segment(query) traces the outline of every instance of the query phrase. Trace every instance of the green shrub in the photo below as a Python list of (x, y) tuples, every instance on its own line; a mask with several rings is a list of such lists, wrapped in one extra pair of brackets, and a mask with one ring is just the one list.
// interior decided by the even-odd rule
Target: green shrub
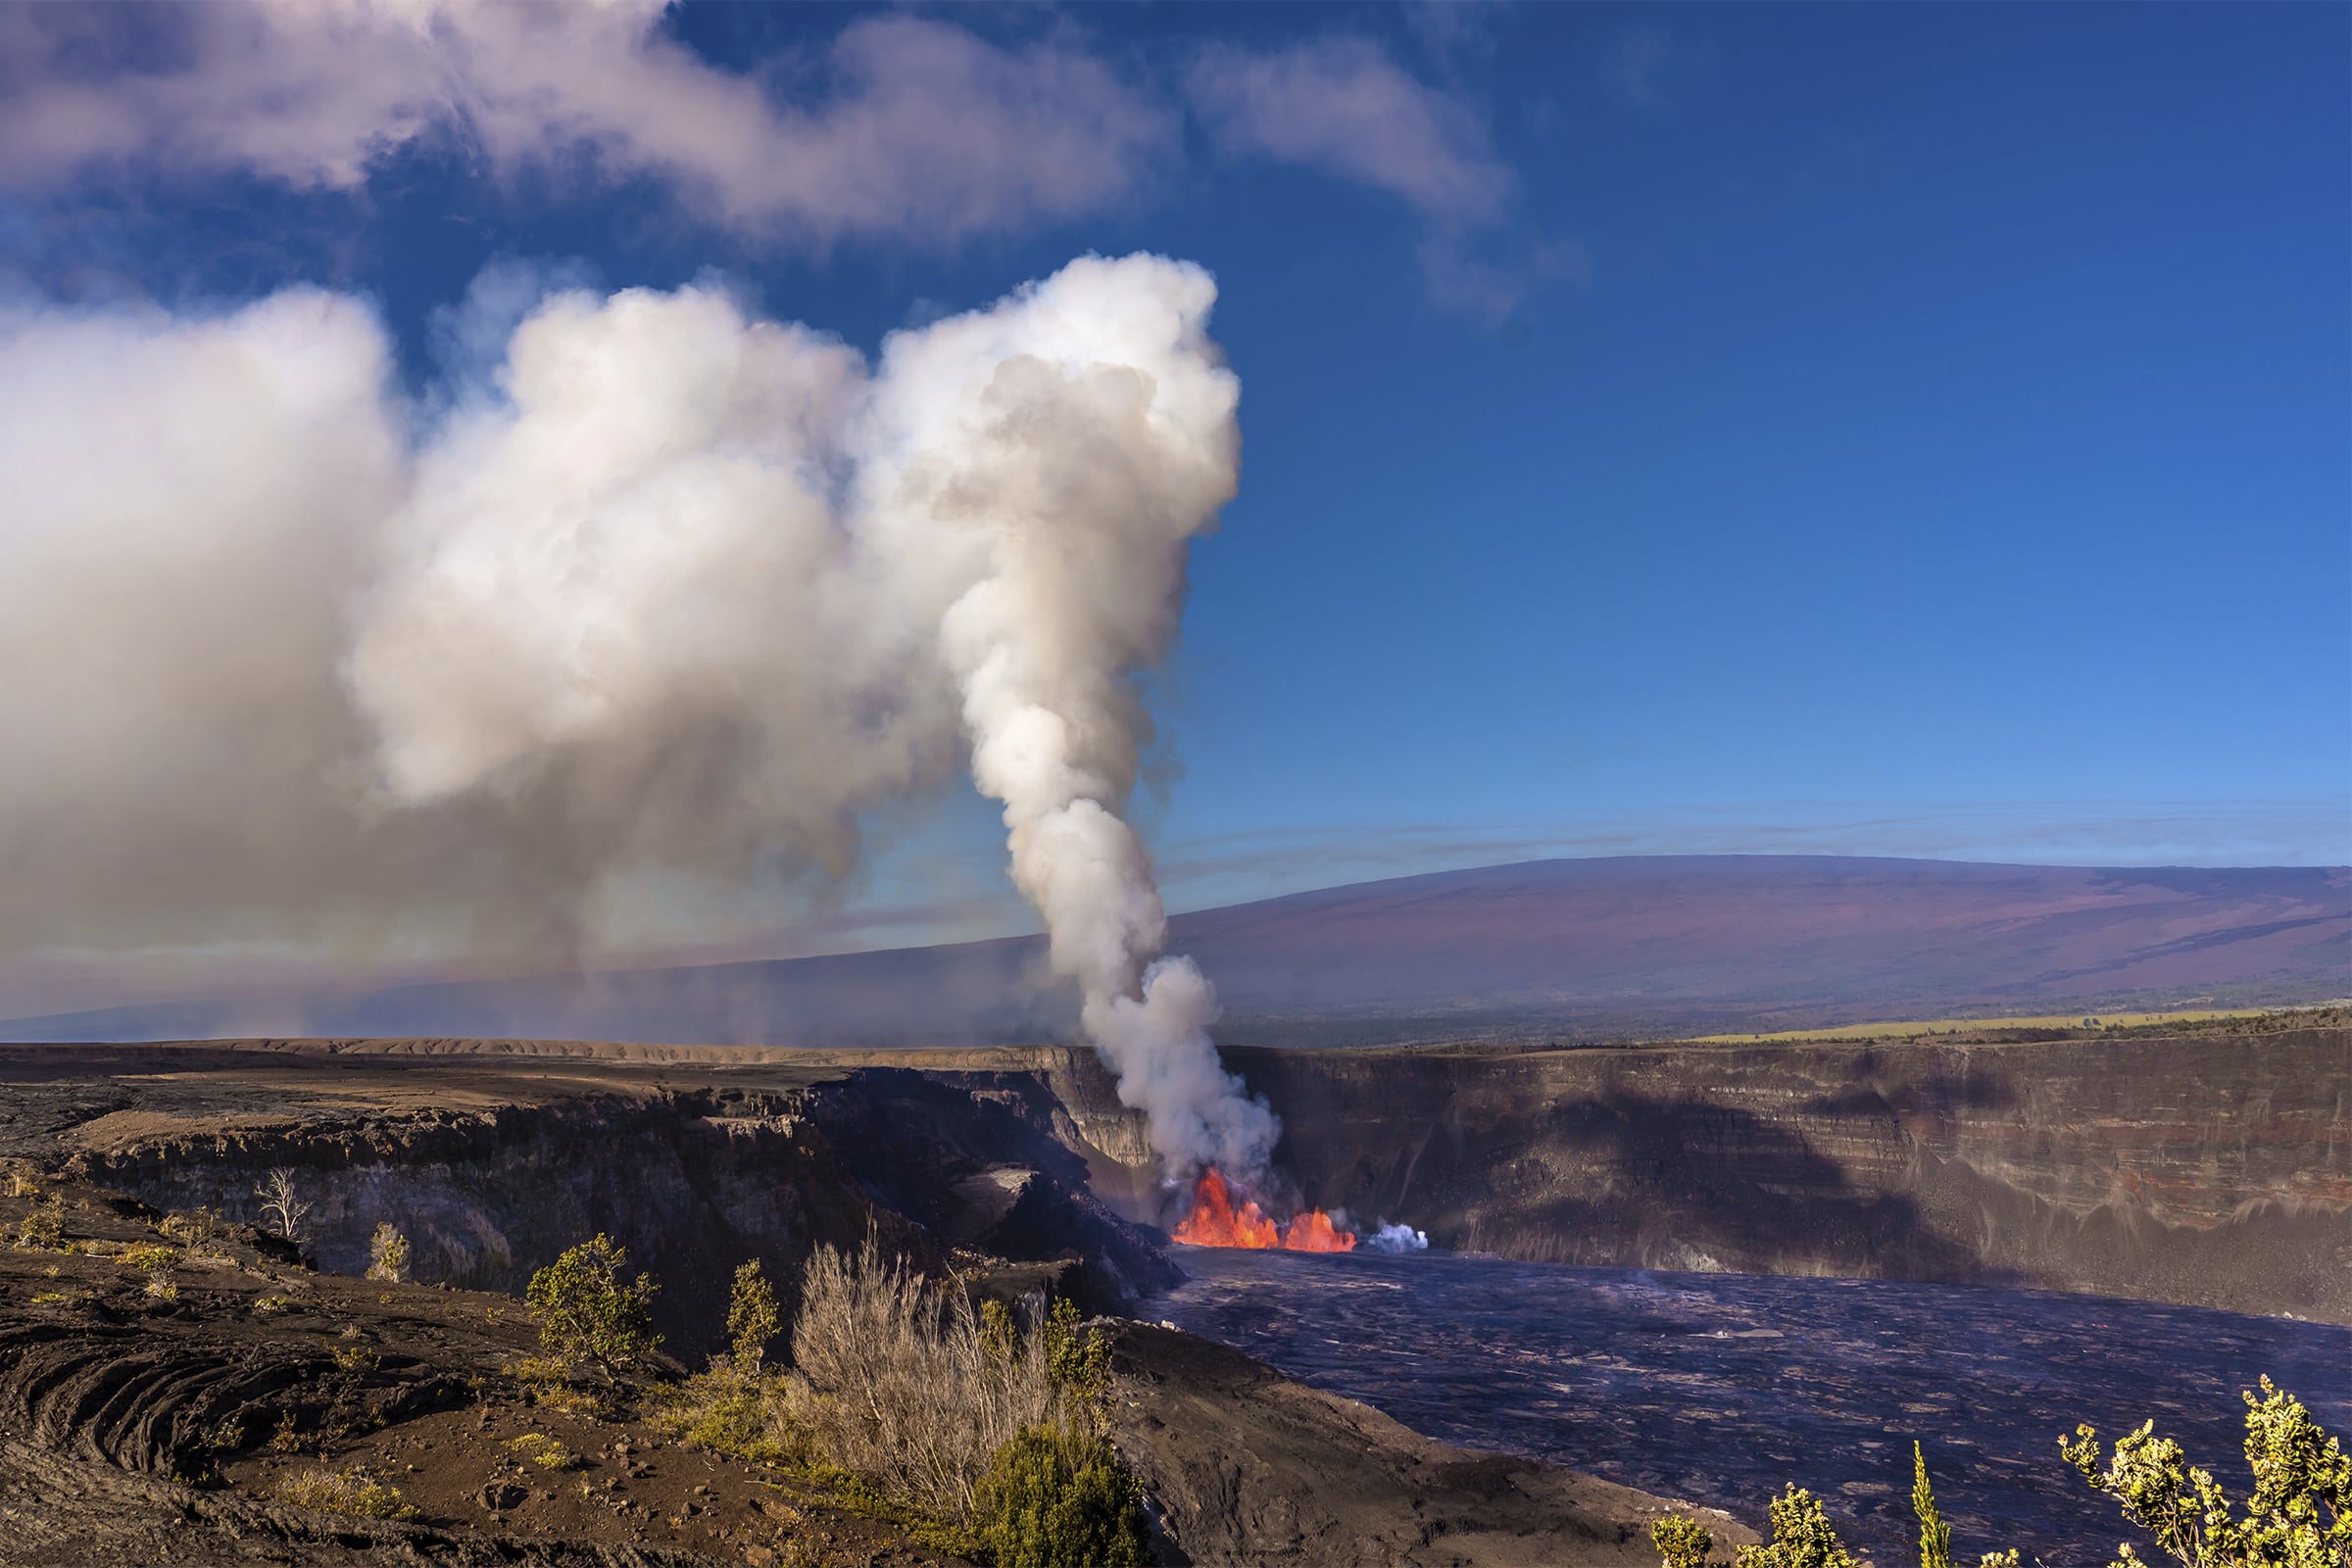
[(1714, 1548), (1714, 1538), (1692, 1518), (1685, 1515), (1670, 1515), (1654, 1523), (1651, 1531), (1653, 1544), (1660, 1554), (1665, 1568), (1704, 1568)]
[(1143, 1509), (1141, 1484), (1105, 1440), (1026, 1426), (997, 1451), (975, 1494), (973, 1523), (998, 1568), (1060, 1568), (1071, 1563), (1103, 1568), (1140, 1568), (1150, 1562), (1148, 1520)]
[(1075, 1303), (1066, 1298), (1056, 1298), (1040, 1329), (1053, 1381), (1072, 1396), (1100, 1412), (1109, 1393), (1111, 1343), (1109, 1336), (1098, 1327), (1081, 1339), (1077, 1332), (1079, 1313)]
[(657, 1394), (650, 1419), (657, 1428), (697, 1447), (757, 1463), (782, 1467), (801, 1463), (805, 1448), (784, 1414), (783, 1378), (769, 1373), (749, 1381), (727, 1367), (715, 1367)]
[(1773, 1537), (1769, 1544), (1741, 1546), (1734, 1556), (1738, 1568), (1856, 1568), (1820, 1503), (1810, 1493), (1789, 1484), (1783, 1495), (1767, 1504)]
[(15, 1246), (24, 1250), (62, 1250), (64, 1246), (63, 1201), (57, 1195), (51, 1195), (20, 1219)]
[(659, 1287), (642, 1272), (626, 1288), (619, 1284), (619, 1272), (626, 1262), (626, 1252), (601, 1232), (587, 1242), (567, 1250), (556, 1262), (532, 1274), (524, 1300), (540, 1320), (540, 1346), (569, 1367), (589, 1360), (611, 1374), (633, 1368), (650, 1356), (662, 1342), (651, 1326), (650, 1301)]
[(726, 1324), (731, 1346), (731, 1367), (738, 1376), (757, 1382), (767, 1345), (780, 1331), (781, 1319), (777, 1301), (757, 1258), (741, 1264), (734, 1276)]
[[(2188, 1466), (2177, 1442), (2154, 1437), (2152, 1420), (2118, 1441), (2104, 1470), (2094, 1428), (2079, 1425), (2075, 1442), (2060, 1439), (2061, 1455), (2095, 1489), (2117, 1499), (2126, 1518), (2152, 1536), (2160, 1549), (2192, 1568), (2345, 1568), (2352, 1563), (2352, 1456), (2311, 1420), (2304, 1405), (2263, 1376), (2260, 1401), (2250, 1390), (2241, 1396), (2248, 1407), (2244, 1451), (2256, 1485), (2242, 1519), (2233, 1517), (2228, 1497), (2209, 1470)], [(2137, 1568), (2142, 1559), (2128, 1543), (2120, 1547), (2114, 1568)]]
[[(2352, 1455), (2312, 1420), (2301, 1402), (2263, 1376), (2260, 1398), (2247, 1390), (2244, 1450), (2255, 1488), (2239, 1518), (2211, 1471), (2188, 1465), (2178, 1443), (2155, 1436), (2151, 1420), (2117, 1442), (2106, 1463), (2094, 1428), (2081, 1424), (2073, 1441), (2060, 1437), (2061, 1456), (2095, 1489), (2117, 1499), (2127, 1520), (2153, 1537), (2159, 1548), (2189, 1568), (2352, 1568)], [(1735, 1559), (1740, 1568), (1853, 1568), (1818, 1500), (1792, 1486), (1770, 1505), (1773, 1540), (1769, 1545), (1740, 1547)], [(1920, 1568), (1950, 1568), (1950, 1531), (1935, 1502), (1922, 1448), (1915, 1442), (1913, 1502), (1920, 1524)], [(1714, 1543), (1693, 1519), (1672, 1515), (1653, 1526), (1652, 1538), (1666, 1568), (1702, 1568)], [(1982, 1555), (1979, 1568), (2018, 1568), (2021, 1553), (2016, 1548)], [(2146, 1568), (2145, 1560), (2126, 1543), (2109, 1568)]]
[(542, 1468), (552, 1470), (565, 1470), (576, 1468), (581, 1462), (578, 1455), (560, 1441), (538, 1433), (526, 1433), (509, 1442), (507, 1446), (517, 1455)]

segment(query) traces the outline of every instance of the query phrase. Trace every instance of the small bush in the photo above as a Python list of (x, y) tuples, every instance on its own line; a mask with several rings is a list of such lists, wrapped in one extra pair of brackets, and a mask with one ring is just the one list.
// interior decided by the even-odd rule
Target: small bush
[[(2075, 1443), (2060, 1438), (2062, 1456), (2095, 1489), (2117, 1499), (2127, 1519), (2153, 1537), (2159, 1547), (2190, 1568), (2236, 1568), (2240, 1565), (2280, 1565), (2284, 1568), (2333, 1568), (2352, 1563), (2352, 1457), (2309, 1417), (2306, 1407), (2264, 1376), (2261, 1400), (2247, 1390), (2244, 1451), (2256, 1485), (2242, 1518), (2233, 1517), (2228, 1498), (2209, 1470), (2188, 1466), (2177, 1442), (2154, 1437), (2152, 1420), (2118, 1441), (2104, 1470), (2094, 1428), (2079, 1425)], [(2129, 1544), (2122, 1545), (2114, 1568), (2136, 1568), (2142, 1561)]]
[(1026, 1426), (996, 1453), (975, 1494), (973, 1526), (990, 1550), (996, 1568), (1059, 1568), (1068, 1564), (1098, 1565), (1102, 1568), (1141, 1568), (1150, 1562), (1149, 1523), (1143, 1509), (1141, 1485), (1106, 1441), (1097, 1436)]
[(168, 1214), (156, 1227), (163, 1237), (183, 1247), (191, 1256), (220, 1256), (226, 1229), (225, 1223), (220, 1214), (205, 1206), (194, 1210)]
[(65, 1249), (63, 1221), (64, 1207), (61, 1197), (52, 1195), (20, 1219), (14, 1245), (21, 1250), (57, 1250)]
[(763, 1363), (766, 1347), (781, 1329), (781, 1320), (774, 1292), (763, 1277), (759, 1259), (752, 1259), (739, 1266), (733, 1280), (727, 1323), (731, 1347), (731, 1367), (740, 1375), (756, 1379)]
[(1820, 1503), (1810, 1493), (1792, 1486), (1767, 1505), (1773, 1535), (1769, 1544), (1741, 1546), (1734, 1556), (1738, 1568), (1856, 1568)]
[(152, 1298), (168, 1301), (177, 1300), (178, 1293), (176, 1285), (170, 1280), (160, 1275), (153, 1275), (147, 1281), (144, 1288), (144, 1294)]
[(808, 1447), (785, 1415), (785, 1378), (773, 1373), (748, 1379), (728, 1365), (695, 1375), (661, 1396), (651, 1419), (659, 1429), (697, 1447), (760, 1464), (782, 1467), (806, 1465)]
[(139, 1244), (123, 1248), (116, 1256), (119, 1263), (147, 1272), (154, 1273), (172, 1268), (179, 1261), (182, 1254), (175, 1248), (159, 1244)]
[(256, 1313), (269, 1314), (286, 1310), (291, 1302), (289, 1297), (283, 1294), (257, 1295), (252, 1303), (252, 1308)]
[(389, 1222), (378, 1222), (371, 1235), (369, 1246), (370, 1262), (366, 1277), (372, 1280), (390, 1283), (406, 1283), (409, 1277), (410, 1245), (404, 1235)]
[[(2299, 1399), (2261, 1377), (2261, 1396), (2245, 1390), (2245, 1454), (2255, 1484), (2239, 1517), (2210, 1471), (2189, 1465), (2176, 1441), (2156, 1437), (2150, 1420), (2117, 1442), (2108, 1456), (2087, 1423), (2058, 1441), (2062, 1456), (2093, 1489), (2116, 1499), (2128, 1521), (2151, 1535), (2160, 1549), (2188, 1568), (2352, 1568), (2352, 1455), (2312, 1420)], [(1768, 1545), (1740, 1547), (1735, 1559), (1740, 1568), (1853, 1568), (1818, 1500), (1792, 1486), (1769, 1506), (1774, 1539)], [(1913, 1503), (1920, 1522), (1920, 1568), (1951, 1568), (1950, 1532), (1935, 1501), (1921, 1446), (1914, 1444)], [(1702, 1568), (1714, 1544), (1694, 1520), (1673, 1515), (1653, 1526), (1652, 1538), (1666, 1568)], [(1979, 1568), (2018, 1568), (2020, 1551), (1984, 1553)], [(2146, 1568), (2146, 1562), (2127, 1542), (2109, 1568)]]
[(353, 1344), (335, 1348), (332, 1353), (336, 1366), (345, 1373), (364, 1375), (375, 1371), (380, 1364), (380, 1354), (373, 1347), (364, 1344)]
[(590, 1361), (611, 1374), (633, 1368), (657, 1350), (662, 1338), (653, 1331), (649, 1304), (658, 1288), (642, 1271), (628, 1287), (619, 1285), (619, 1272), (626, 1262), (626, 1252), (601, 1232), (589, 1241), (569, 1249), (553, 1264), (534, 1273), (525, 1292), (526, 1304), (540, 1317), (540, 1346), (569, 1367)]
[(559, 1441), (538, 1433), (527, 1433), (508, 1442), (509, 1449), (539, 1467), (550, 1470), (565, 1470), (577, 1467), (581, 1463), (579, 1456)]
[(398, 1490), (362, 1467), (355, 1466), (339, 1471), (313, 1470), (290, 1476), (278, 1486), (278, 1496), (293, 1505), (318, 1511), (386, 1520), (414, 1518), (419, 1510), (407, 1503)]
[(1654, 1545), (1660, 1554), (1664, 1568), (1704, 1568), (1714, 1548), (1714, 1538), (1691, 1517), (1685, 1515), (1670, 1515), (1653, 1523), (1651, 1534)]

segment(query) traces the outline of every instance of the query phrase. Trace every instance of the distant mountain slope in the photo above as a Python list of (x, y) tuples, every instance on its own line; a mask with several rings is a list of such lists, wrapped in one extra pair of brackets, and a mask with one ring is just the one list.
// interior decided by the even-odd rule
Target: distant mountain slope
[[(1172, 947), (1196, 956), (1228, 1005), (1221, 1037), (1263, 1043), (1350, 1043), (1465, 1034), (1620, 1034), (1810, 1026), (1891, 1017), (2153, 1005), (2200, 1000), (2242, 1005), (2321, 1000), (2352, 993), (2352, 868), (2078, 868), (1820, 857), (1646, 857), (1541, 861), (1351, 885), (1177, 917)], [(1039, 938), (837, 956), (433, 986), (254, 1002), (132, 1007), (0, 1023), (0, 1037), (24, 1040), (197, 1038), (255, 1034), (518, 1036), (680, 1042), (915, 1044), (1068, 1038), (1075, 1006), (1045, 973)]]

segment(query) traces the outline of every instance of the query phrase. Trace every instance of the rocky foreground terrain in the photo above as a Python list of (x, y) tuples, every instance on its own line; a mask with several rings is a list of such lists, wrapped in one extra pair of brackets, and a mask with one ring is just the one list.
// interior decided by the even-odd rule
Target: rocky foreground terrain
[[(0, 1248), (0, 1565), (90, 1563), (911, 1564), (955, 1561), (822, 1483), (681, 1446), (633, 1407), (553, 1408), (514, 1373), (537, 1337), (513, 1290), (564, 1247), (600, 1228), (621, 1234), (662, 1282), (661, 1317), (682, 1364), (697, 1364), (719, 1331), (725, 1279), (747, 1254), (788, 1279), (812, 1246), (878, 1228), (918, 1259), (1006, 1293), (1047, 1285), (1113, 1304), (1170, 1276), (1158, 1235), (1118, 1218), (1086, 1192), (1086, 1162), (1005, 1099), (916, 1075), (802, 1061), (714, 1073), (708, 1064), (484, 1054), (212, 1049), (16, 1054), (0, 1066), (0, 1228), (31, 1245)], [(1630, 1564), (1654, 1562), (1646, 1532), (1668, 1501), (1532, 1461), (1461, 1450), (1421, 1438), (1365, 1406), (1291, 1383), (1246, 1357), (1169, 1329), (1118, 1323), (1115, 1440), (1150, 1488), (1168, 1563)], [(363, 1474), (397, 1490), (412, 1518), (369, 1519), (304, 1506), (299, 1482), (321, 1473)], [(253, 1226), (260, 1176), (282, 1168), (314, 1206), (310, 1256)], [(365, 1234), (385, 1219), (408, 1231), (418, 1284), (365, 1280)], [(1719, 1517), (1721, 1540), (1752, 1539)]]
[[(636, 1416), (566, 1413), (532, 1402), (511, 1372), (535, 1342), (516, 1298), (532, 1272), (592, 1232), (608, 1232), (662, 1282), (656, 1321), (682, 1366), (698, 1366), (719, 1339), (729, 1276), (747, 1256), (788, 1281), (817, 1245), (856, 1243), (870, 1226), (935, 1275), (955, 1267), (1002, 1294), (1050, 1287), (1100, 1312), (1129, 1311), (1176, 1276), (1161, 1231), (1170, 1204), (1134, 1118), (1090, 1054), (1060, 1050), (882, 1054), (415, 1040), (0, 1048), (1, 1224), (12, 1237), (46, 1202), (60, 1236), (0, 1252), (0, 1562), (908, 1563), (936, 1560), (904, 1529), (788, 1478), (675, 1446)], [(1228, 1053), (1288, 1124), (1278, 1158), (1302, 1200), (1425, 1228), (1438, 1245), (1537, 1260), (2041, 1285), (2352, 1323), (2352, 1034), (2339, 1012), (2183, 1035), (1611, 1049)], [(1118, 1443), (1152, 1492), (1170, 1562), (1644, 1563), (1660, 1499), (1527, 1461), (1453, 1450), (1202, 1341), (1133, 1325), (1119, 1339)], [(402, 1489), (419, 1517), (374, 1523), (310, 1512), (280, 1494), (290, 1474), (361, 1464)], [(262, 1235), (260, 1187), (281, 1170), (310, 1207), (301, 1255)], [(414, 1285), (365, 1282), (369, 1235), (387, 1221), (409, 1237)], [(528, 1456), (553, 1441), (578, 1462), (549, 1470)]]

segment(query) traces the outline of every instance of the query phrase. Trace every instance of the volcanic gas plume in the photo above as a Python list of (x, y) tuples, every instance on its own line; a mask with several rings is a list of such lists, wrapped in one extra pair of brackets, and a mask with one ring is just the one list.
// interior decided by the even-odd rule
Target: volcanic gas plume
[(1316, 1207), (1298, 1213), (1286, 1225), (1279, 1225), (1264, 1214), (1256, 1200), (1243, 1197), (1237, 1209), (1234, 1188), (1213, 1165), (1201, 1173), (1195, 1186), (1191, 1210), (1171, 1233), (1176, 1241), (1190, 1246), (1322, 1252), (1350, 1251), (1358, 1245), (1354, 1233), (1338, 1228), (1326, 1211)]
[(872, 810), (943, 786), (960, 766), (1003, 808), (1013, 879), (1047, 923), (1052, 966), (1081, 992), (1084, 1024), (1173, 1176), (1208, 1163), (1261, 1171), (1278, 1128), (1216, 1057), (1214, 991), (1189, 960), (1164, 956), (1165, 916), (1146, 854), (1124, 817), (1150, 725), (1136, 684), (1176, 636), (1189, 548), (1236, 491), (1238, 382), (1205, 333), (1215, 286), (1196, 266), (1138, 256), (1084, 259), (992, 306), (889, 336), (875, 364), (822, 332), (756, 318), (721, 285), (602, 295), (499, 273), (443, 325), (445, 375), (418, 401), (400, 395), (384, 329), (361, 300), (300, 289), (228, 313), (0, 311), (0, 470), (10, 474), (10, 526), (0, 530), (1, 963), (40, 954), (261, 954), (334, 960), (622, 958), (663, 938), (753, 928), (794, 878), (854, 873)]

